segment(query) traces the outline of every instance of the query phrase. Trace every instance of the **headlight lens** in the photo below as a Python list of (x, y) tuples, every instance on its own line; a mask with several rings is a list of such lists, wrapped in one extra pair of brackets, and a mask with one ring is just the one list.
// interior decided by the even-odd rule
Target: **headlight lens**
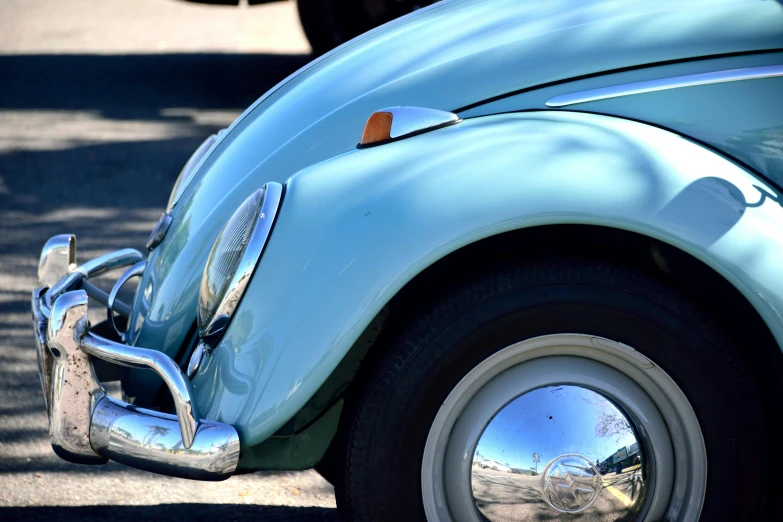
[(218, 236), (208, 258), (200, 286), (197, 317), (200, 337), (202, 342), (209, 346), (215, 346), (228, 325), (260, 258), (269, 236), (282, 198), (283, 188), (281, 184), (270, 182), (245, 200), (229, 220)]
[(216, 134), (209, 136), (195, 151), (188, 160), (178, 176), (171, 193), (169, 201), (167, 205), (167, 213), (170, 213), (194, 176), (197, 166), (211, 148), (217, 141), (220, 136), (225, 132), (225, 128)]
[(243, 255), (246, 250), (260, 210), (260, 193), (256, 192), (242, 204), (238, 210), (230, 219), (219, 235), (210, 254), (201, 283), (199, 303), (199, 324), (202, 329), (206, 328), (220, 300), (225, 294), (232, 277), (236, 272)]

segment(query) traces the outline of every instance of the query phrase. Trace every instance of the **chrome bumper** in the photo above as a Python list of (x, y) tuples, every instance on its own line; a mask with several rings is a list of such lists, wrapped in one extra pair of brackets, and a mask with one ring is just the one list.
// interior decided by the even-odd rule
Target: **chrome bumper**
[[(133, 264), (132, 270), (138, 270), (139, 253), (131, 250), (119, 251), (77, 268), (72, 264), (75, 257), (75, 241), (73, 236), (56, 236), (47, 243), (41, 256), (39, 278), (43, 284), (50, 283), (52, 288), (43, 287), (32, 291), (32, 309), (40, 376), (49, 419), (49, 433), (53, 450), (62, 458), (72, 462), (90, 464), (105, 463), (109, 459), (140, 469), (171, 476), (201, 480), (224, 480), (236, 470), (240, 448), (238, 434), (231, 425), (200, 419), (189, 382), (173, 360), (160, 351), (130, 346), (109, 340), (90, 332), (87, 317), (87, 292), (81, 288), (95, 289), (85, 281), (92, 275)], [(162, 378), (172, 395), (177, 416), (135, 407), (108, 396), (98, 380), (91, 361), (93, 356), (115, 364), (152, 370)], [(62, 277), (55, 282), (52, 273), (61, 270)], [(118, 288), (111, 292), (112, 302)]]

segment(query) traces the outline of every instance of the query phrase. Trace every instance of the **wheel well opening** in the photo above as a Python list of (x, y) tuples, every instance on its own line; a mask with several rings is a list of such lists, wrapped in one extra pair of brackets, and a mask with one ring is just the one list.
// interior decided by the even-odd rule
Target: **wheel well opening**
[[(783, 354), (768, 328), (754, 308), (738, 290), (710, 267), (682, 250), (644, 235), (613, 228), (585, 225), (549, 225), (508, 232), (473, 243), (446, 256), (412, 279), (384, 308), (380, 332), (367, 349), (365, 344), (354, 383), (346, 393), (361, 389), (362, 374), (368, 374), (387, 349), (417, 316), (436, 304), (440, 297), (452, 288), (467, 283), (484, 271), (538, 259), (579, 258), (620, 264), (650, 273), (671, 283), (718, 321), (742, 349), (740, 357), (753, 374), (766, 403), (763, 408), (771, 414), (783, 380)], [(783, 435), (783, 422), (772, 414), (774, 435)]]

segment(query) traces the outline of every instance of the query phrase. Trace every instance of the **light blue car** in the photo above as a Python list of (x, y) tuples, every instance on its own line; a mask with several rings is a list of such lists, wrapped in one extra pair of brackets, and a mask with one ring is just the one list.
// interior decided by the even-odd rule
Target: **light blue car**
[[(241, 471), (316, 468), (334, 484), (339, 508), (345, 520), (607, 520), (783, 520), (776, 452), (783, 438), (783, 196), (783, 3), (771, 0), (583, 1), (457, 0), (440, 2), (360, 36), (298, 71), (265, 94), (226, 130), (207, 139), (185, 166), (149, 242), (149, 255), (126, 248), (76, 267), (74, 235), (54, 236), (44, 247), (32, 302), (42, 381), (55, 453), (72, 462), (101, 463), (111, 460), (158, 473), (200, 480), (221, 480)], [(116, 268), (124, 271), (109, 295), (94, 286), (90, 278)], [(87, 323), (88, 294), (107, 307), (106, 323)], [(120, 287), (140, 277), (132, 304), (118, 301)], [(106, 395), (100, 381), (122, 380), (123, 399)], [(482, 468), (486, 460), (501, 462), (512, 474)]]

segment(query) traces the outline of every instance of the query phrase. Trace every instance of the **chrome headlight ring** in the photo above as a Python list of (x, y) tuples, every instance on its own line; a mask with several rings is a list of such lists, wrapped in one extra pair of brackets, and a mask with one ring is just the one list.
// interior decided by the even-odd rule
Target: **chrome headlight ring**
[(197, 317), (200, 342), (191, 359), (188, 370), (189, 375), (194, 375), (204, 351), (216, 346), (228, 326), (260, 259), (272, 230), (283, 197), (283, 185), (275, 182), (269, 182), (262, 188), (256, 191), (242, 203), (220, 232), (211, 251), (205, 267), (199, 293)]
[(176, 204), (193, 178), (200, 164), (219, 139), (225, 132), (225, 128), (217, 133), (209, 136), (193, 153), (180, 172), (173, 187), (167, 206), (166, 214), (170, 214)]

